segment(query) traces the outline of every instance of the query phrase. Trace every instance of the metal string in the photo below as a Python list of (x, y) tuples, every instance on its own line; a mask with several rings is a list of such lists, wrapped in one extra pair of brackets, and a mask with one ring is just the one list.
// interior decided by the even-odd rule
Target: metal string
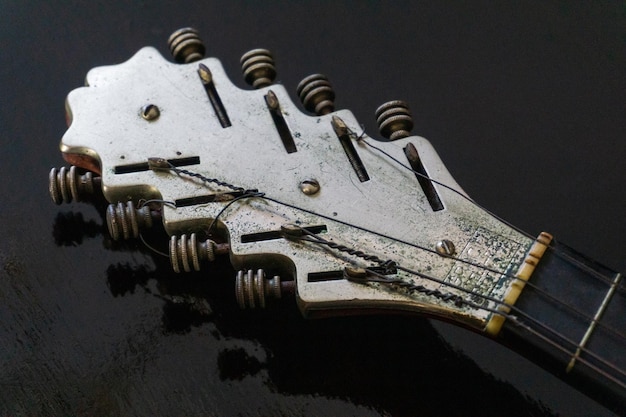
[[(370, 143), (364, 139), (364, 133), (357, 137), (352, 131), (351, 135), (357, 142), (361, 142), (385, 155), (399, 165), (417, 175), (441, 186), (455, 193), (499, 221), (510, 227), (516, 231), (529, 238), (535, 240), (533, 236), (514, 225), (485, 208), (457, 189), (412, 169), (382, 149)], [(588, 273), (594, 278), (603, 282), (610, 288), (613, 284), (612, 280), (605, 276), (564, 252), (555, 247), (551, 242), (547, 248), (560, 257), (564, 258), (577, 267)], [(533, 288), (541, 294), (552, 301), (557, 303), (586, 320), (594, 321), (594, 318), (578, 310), (573, 306), (561, 300), (530, 282), (524, 281), (528, 286)], [(625, 334), (598, 321), (597, 325), (603, 328), (617, 336), (621, 339), (626, 341), (626, 334)], [(507, 279), (514, 280), (520, 280), (520, 278), (506, 272), (504, 275)], [(617, 286), (616, 293), (625, 293), (626, 289)], [(480, 265), (473, 265), (484, 268), (493, 272), (499, 273), (499, 272)], [(455, 258), (456, 260), (461, 261), (461, 259)]]
[[(453, 187), (432, 178), (417, 171), (406, 165), (382, 149), (366, 141), (363, 134), (357, 137), (352, 131), (352, 136), (356, 141), (361, 142), (386, 156), (402, 167), (410, 171), (415, 174), (455, 193), (480, 209), (484, 211), (489, 215), (528, 238), (535, 239), (533, 236), (502, 218), (479, 204), (468, 196)], [(600, 280), (610, 286), (612, 284), (611, 280), (595, 270), (589, 268), (581, 262), (556, 248), (551, 244), (547, 247), (556, 254), (566, 258), (575, 265), (585, 270), (595, 278)], [(621, 292), (626, 290), (618, 289)]]
[[(498, 305), (506, 307), (524, 317), (529, 321), (539, 326), (549, 333), (551, 333), (571, 345), (578, 348), (579, 344), (573, 341), (554, 329), (516, 307), (500, 300), (494, 297), (484, 295), (471, 290), (468, 290), (461, 286), (446, 282), (440, 279), (421, 272), (409, 269), (390, 261), (396, 269), (435, 282), (441, 285), (450, 287), (474, 296), (488, 300)], [(304, 234), (313, 239), (299, 239), (319, 244), (323, 244), (340, 251), (346, 252), (367, 260), (372, 260), (378, 263), (387, 263), (377, 257), (327, 240), (306, 230), (301, 228)], [(596, 359), (609, 368), (615, 370), (622, 375), (626, 375), (626, 371), (622, 370), (598, 355), (582, 347), (582, 349), (590, 356)], [(497, 310), (478, 305), (466, 300), (462, 300), (461, 304), (469, 305), (477, 309), (482, 309), (509, 318), (510, 314)], [(626, 388), (626, 384), (618, 380), (614, 377), (592, 364), (583, 362), (596, 371)], [(374, 282), (384, 282), (385, 275), (376, 272), (368, 268), (365, 269), (379, 278)], [(574, 354), (565, 347), (553, 341), (551, 342), (560, 348), (559, 349), (571, 356)], [(386, 282), (392, 284), (397, 284), (405, 281), (392, 279)], [(402, 285), (410, 290), (412, 285), (407, 283)], [(459, 304), (458, 300), (450, 298), (454, 303)], [(535, 330), (526, 326), (526, 330)], [(540, 334), (535, 331), (533, 333)]]
[[(526, 313), (495, 298), (476, 293), (472, 291), (407, 268), (397, 267), (405, 272), (419, 276), (459, 290), (471, 295), (475, 295), (501, 305), (508, 307), (511, 311), (515, 311), (554, 335), (600, 361), (610, 368), (626, 376), (625, 371), (606, 361), (584, 347), (566, 337), (556, 330), (533, 318)], [(210, 225), (209, 230), (214, 226), (218, 219), (235, 201), (247, 198), (258, 197), (335, 222), (342, 224), (398, 242), (406, 244), (425, 251), (438, 254), (435, 250), (373, 231), (303, 208), (269, 197), (255, 190), (250, 190), (232, 200), (219, 212)], [(199, 179), (207, 185), (211, 182), (239, 191), (245, 189), (213, 179), (208, 179), (200, 174), (170, 166), (169, 168), (178, 174), (186, 174)], [(456, 193), (469, 201), (504, 223), (528, 237), (534, 239), (533, 237), (511, 225), (483, 208), (462, 193), (455, 189), (421, 174), (416, 173)], [(498, 274), (510, 279), (520, 280), (519, 278), (507, 273), (495, 270), (480, 264), (458, 258), (452, 256), (451, 258)], [(625, 387), (626, 385), (583, 358), (578, 357), (577, 361), (585, 364), (599, 373)], [(528, 330), (557, 347), (570, 356), (574, 355), (568, 349), (531, 328), (524, 326)], [(476, 305), (474, 308), (480, 309), (501, 315), (507, 318), (511, 317), (515, 324), (520, 324), (516, 317), (500, 311)], [(591, 319), (572, 306), (551, 296), (540, 288), (534, 287), (539, 291), (549, 296), (558, 302), (570, 308), (587, 319)], [(415, 172), (390, 155), (360, 138), (358, 139), (379, 150), (397, 163), (409, 170)], [(620, 338), (625, 339), (622, 334), (601, 323), (596, 323), (616, 334)], [(465, 300), (464, 303), (468, 305), (469, 301)]]

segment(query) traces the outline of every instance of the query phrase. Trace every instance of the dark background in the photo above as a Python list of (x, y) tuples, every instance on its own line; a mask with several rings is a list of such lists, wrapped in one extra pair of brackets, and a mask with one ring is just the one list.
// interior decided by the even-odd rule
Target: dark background
[(41, 2), (0, 2), (0, 115), (2, 191), (0, 218), (0, 415), (86, 415), (345, 416), (607, 415), (611, 414), (521, 358), (479, 337), (448, 326), (416, 318), (370, 317), (304, 321), (290, 301), (264, 313), (239, 312), (232, 293), (233, 272), (225, 265), (191, 276), (174, 276), (167, 263), (138, 244), (115, 245), (108, 239), (99, 211), (87, 204), (53, 205), (47, 193), (48, 169), (64, 164), (57, 146), (65, 128), (63, 99), (71, 89), (81, 86), (89, 68), (123, 62), (145, 45), (156, 46), (166, 57), (168, 34), (182, 26), (196, 26), (205, 41), (208, 55), (220, 58), (235, 83), (247, 89), (240, 75), (239, 57), (251, 48), (266, 47), (274, 53), (281, 82), (292, 91), (302, 77), (317, 71), (328, 75), (337, 93), (337, 108), (350, 108), (372, 136), (377, 136), (373, 110), (384, 101), (400, 98), (410, 102), (416, 125), (414, 133), (429, 138), (458, 182), (477, 202), (534, 235), (545, 229), (566, 243), (615, 269), (626, 271), (624, 252), (626, 194), (624, 190), (626, 59), (626, 7), (624, 2), (520, 2), (326, 2)]

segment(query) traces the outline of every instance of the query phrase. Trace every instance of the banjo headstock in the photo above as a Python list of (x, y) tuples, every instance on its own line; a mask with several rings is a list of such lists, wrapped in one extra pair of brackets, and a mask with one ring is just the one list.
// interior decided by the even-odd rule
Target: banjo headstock
[(168, 62), (154, 48), (144, 48), (125, 63), (90, 70), (85, 85), (67, 95), (68, 129), (61, 142), (61, 153), (74, 167), (50, 171), (50, 193), (57, 203), (82, 198), (92, 190), (100, 190), (109, 204), (107, 222), (113, 239), (136, 239), (145, 229), (161, 223), (170, 240), (169, 255), (175, 272), (199, 270), (218, 255), (228, 255), (234, 267), (241, 270), (235, 280), (237, 297), (242, 308), (263, 307), (271, 298), (294, 292), (303, 314), (311, 316), (379, 310), (419, 313), (452, 321), (496, 335), (501, 323), (502, 302), (514, 298), (532, 270), (531, 257), (544, 250), (549, 237), (533, 240), (479, 207), (461, 190), (427, 139), (411, 135), (412, 121), (407, 104), (398, 100), (384, 104), (375, 112), (383, 140), (378, 141), (365, 134), (355, 116), (348, 110), (334, 110), (334, 93), (327, 78), (318, 74), (304, 78), (296, 90), (306, 112), (293, 102), (284, 86), (274, 83), (276, 72), (271, 52), (260, 48), (242, 56), (243, 74), (251, 89), (240, 89), (231, 82), (218, 58), (203, 58), (204, 47), (193, 29), (180, 29), (169, 40), (176, 63)]

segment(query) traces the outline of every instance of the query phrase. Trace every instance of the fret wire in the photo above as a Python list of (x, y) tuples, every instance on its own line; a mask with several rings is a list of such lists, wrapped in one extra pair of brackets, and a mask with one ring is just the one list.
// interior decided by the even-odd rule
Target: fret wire
[[(413, 169), (400, 161), (387, 152), (364, 139), (365, 132), (358, 136), (352, 131), (348, 129), (355, 140), (362, 143), (376, 150), (392, 160), (397, 164), (417, 175), (453, 192), (485, 212), (489, 215), (527, 237), (534, 240), (535, 237), (495, 214), (479, 204), (468, 196), (453, 187), (441, 182)], [(564, 257), (573, 264), (591, 274), (594, 278), (599, 280), (610, 286), (611, 282), (605, 276), (590, 268), (580, 261), (570, 256), (566, 253), (554, 247), (552, 243), (548, 245), (548, 249), (559, 256)], [(532, 282), (524, 281), (525, 284), (535, 289), (542, 294), (580, 316), (586, 320), (593, 321), (591, 317), (580, 311), (575, 307), (564, 301), (557, 298), (546, 291), (535, 285)], [(599, 326), (603, 328), (626, 342), (626, 335), (615, 329), (600, 322)], [(507, 279), (514, 280), (520, 280), (519, 277), (505, 273), (503, 274)], [(477, 266), (489, 271), (500, 273), (484, 266), (474, 264), (467, 262), (471, 265)], [(463, 262), (465, 261), (456, 257), (456, 260)], [(626, 291), (618, 288), (619, 293)]]
[[(406, 268), (396, 264), (396, 268), (403, 271), (437, 283), (446, 286), (453, 288), (471, 295), (475, 295), (493, 302), (497, 305), (507, 307), (510, 311), (514, 311), (524, 317), (531, 322), (542, 328), (547, 332), (563, 340), (573, 347), (579, 348), (583, 352), (600, 362), (610, 369), (612, 369), (625, 376), (626, 376), (626, 371), (607, 361), (585, 347), (578, 344), (558, 331), (523, 311), (517, 307), (510, 305), (494, 297), (483, 295), (454, 284), (449, 283), (442, 280), (417, 271)], [(301, 229), (307, 236), (316, 240), (306, 239), (301, 239), (312, 243), (325, 244), (330, 242), (304, 229)], [(575, 355), (564, 346), (559, 345), (562, 351), (568, 353), (568, 357)], [(585, 362), (587, 365), (599, 371), (600, 369), (590, 363)], [(485, 307), (477, 307), (483, 310), (493, 312), (493, 310)], [(498, 312), (502, 315), (506, 317), (508, 313)], [(356, 256), (362, 257), (367, 254), (360, 254)], [(558, 344), (558, 343), (552, 340), (553, 344)], [(535, 329), (534, 333), (538, 333)], [(578, 359), (582, 362), (582, 358)], [(543, 335), (544, 338), (548, 336)]]
[[(273, 202), (335, 222), (361, 230), (368, 233), (392, 240), (399, 243), (405, 244), (418, 249), (439, 255), (435, 250), (381, 233), (337, 219), (303, 208), (275, 199), (266, 195), (260, 197)], [(530, 282), (524, 281), (525, 284), (534, 289), (544, 296), (573, 312), (577, 315), (590, 322), (593, 318), (580, 311), (574, 306), (558, 298), (541, 288)], [(456, 257), (450, 257), (455, 260), (503, 276), (507, 279), (512, 280), (523, 281), (518, 277), (509, 273), (499, 271), (483, 265)], [(623, 341), (626, 341), (626, 336), (610, 326), (599, 322), (599, 326), (611, 333)]]
[[(507, 307), (545, 330), (546, 332), (550, 333), (566, 342), (574, 347), (578, 347), (583, 352), (602, 363), (610, 369), (612, 369), (625, 376), (626, 376), (626, 371), (609, 362), (583, 346), (579, 346), (577, 343), (551, 327), (515, 306), (514, 305), (510, 305), (492, 297), (481, 295), (469, 290), (442, 281), (438, 279), (429, 277), (428, 275), (397, 266), (397, 268), (416, 275), (426, 279), (430, 279), (441, 284), (463, 291), (470, 295), (478, 295), (501, 306)], [(562, 346), (562, 350), (572, 356), (572, 354), (566, 347)], [(506, 312), (504, 315), (506, 318)]]
[[(266, 196), (262, 193), (256, 193), (253, 195), (243, 195), (238, 197), (227, 205), (222, 210), (211, 223), (209, 230), (213, 227), (219, 216), (221, 216), (226, 209), (237, 200), (244, 198), (257, 197), (262, 197), (266, 199), (310, 214), (346, 225), (373, 234), (435, 254), (439, 255), (435, 250), (370, 230), (336, 219), (299, 207)], [(458, 261), (502, 276), (508, 280), (523, 281), (524, 284), (534, 289), (544, 296), (557, 303), (586, 320), (592, 321), (593, 318), (576, 309), (576, 307), (558, 298), (531, 282), (525, 281), (514, 275), (506, 272), (502, 272), (478, 263), (456, 257), (450, 257)], [(381, 149), (364, 140), (361, 134), (357, 139), (382, 153), (404, 168), (409, 170), (454, 192), (486, 212), (490, 215), (526, 236), (535, 240), (535, 238), (492, 213), (478, 204), (470, 198), (452, 187), (431, 178), (421, 173), (415, 171)], [(185, 174), (195, 177), (200, 177), (203, 185), (208, 186), (207, 181), (204, 180), (201, 175), (187, 170), (182, 171), (170, 165), (168, 168), (178, 174)], [(615, 329), (603, 323), (599, 323), (599, 326), (626, 342), (626, 335)], [(238, 187), (228, 184), (228, 186), (240, 189), (244, 187)], [(554, 251), (553, 246), (547, 246)], [(214, 181), (221, 182), (215, 178)], [(583, 267), (585, 265), (576, 265)]]
[(591, 335), (597, 324), (604, 312), (608, 304), (614, 293), (617, 286), (621, 280), (622, 276), (619, 272), (615, 278), (611, 287), (605, 296), (595, 315), (593, 320), (590, 324), (582, 338), (577, 348), (575, 353), (569, 363), (565, 371), (568, 372), (574, 367), (576, 361), (579, 357), (582, 350), (586, 345)]
[[(540, 338), (557, 349), (571, 356), (571, 352), (566, 348), (553, 340), (521, 322), (514, 316), (509, 314), (504, 316), (509, 320), (516, 325), (523, 327), (526, 330)], [(617, 384), (623, 388), (626, 388), (626, 383), (623, 381), (618, 379), (590, 362), (584, 358), (580, 358), (577, 360), (606, 378)], [(620, 371), (624, 375), (624, 371), (612, 365), (609, 368)]]
[[(236, 200), (256, 197), (261, 198), (335, 222), (342, 224), (401, 243), (409, 245), (418, 249), (433, 253), (437, 253), (436, 251), (377, 232), (343, 221), (321, 214), (266, 196), (265, 194), (256, 192), (252, 194), (239, 196)], [(509, 307), (511, 311), (515, 311), (546, 330), (570, 344), (580, 347), (582, 351), (620, 373), (626, 375), (625, 371), (606, 361), (584, 347), (580, 346), (555, 330), (524, 312), (514, 306), (510, 306), (503, 302), (481, 294), (475, 294), (483, 298), (490, 299), (494, 303)], [(453, 191), (504, 223), (526, 236), (533, 239), (533, 237), (513, 226), (480, 206), (468, 197), (453, 188), (439, 182), (424, 175), (428, 179)], [(512, 279), (519, 280), (519, 278), (507, 273), (503, 273), (483, 265), (464, 260), (456, 257), (451, 258), (501, 275), (508, 279)], [(580, 362), (585, 363), (593, 369), (615, 381), (624, 386), (624, 384), (582, 358), (578, 358)], [(535, 330), (529, 328), (531, 331), (560, 349), (565, 352), (569, 352), (566, 348), (558, 344), (558, 342), (552, 341), (546, 336), (541, 334)], [(369, 146), (374, 147), (404, 167), (412, 171), (412, 169), (407, 167), (385, 152), (364, 141)], [(213, 221), (216, 222), (218, 217), (223, 214), (228, 207), (236, 201), (231, 201), (228, 205), (223, 208)], [(550, 297), (554, 297), (541, 288), (533, 287), (538, 291)], [(565, 302), (554, 298), (561, 304), (577, 310)], [(474, 293), (461, 287), (460, 290), (470, 294)], [(620, 334), (610, 327), (606, 326), (608, 330), (615, 332), (620, 336)], [(455, 288), (452, 284), (442, 282), (442, 285), (447, 285)], [(506, 317), (508, 314), (499, 312)], [(581, 263), (572, 259), (572, 262)], [(422, 276), (420, 272), (416, 275)], [(579, 314), (584, 315), (580, 311)], [(189, 172), (190, 175), (194, 173)]]

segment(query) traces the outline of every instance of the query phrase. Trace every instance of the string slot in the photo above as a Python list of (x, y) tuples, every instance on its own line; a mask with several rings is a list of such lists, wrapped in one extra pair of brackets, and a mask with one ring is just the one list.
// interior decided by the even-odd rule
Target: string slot
[(405, 154), (414, 173), (433, 211), (438, 211), (443, 210), (444, 207), (442, 202), (427, 173), (416, 148), (411, 142), (404, 149)]
[(272, 117), (275, 126), (287, 153), (293, 153), (297, 152), (297, 148), (290, 130), (283, 115), (277, 96), (270, 90), (267, 95), (264, 96), (267, 107)]
[[(241, 243), (251, 243), (255, 242), (271, 240), (280, 239), (284, 237), (284, 232), (281, 230), (275, 230), (271, 231), (261, 232), (256, 233), (241, 235)], [(327, 227), (324, 225), (314, 226), (302, 227), (302, 229), (309, 233), (314, 234), (319, 234), (327, 231)]]
[(232, 126), (226, 110), (218, 93), (213, 80), (212, 73), (206, 65), (200, 63), (198, 69), (198, 74), (206, 92), (208, 98), (211, 104), (222, 127), (225, 128)]
[(203, 204), (218, 202), (226, 202), (231, 201), (238, 197), (240, 197), (245, 193), (242, 191), (234, 191), (232, 192), (227, 192), (210, 194), (180, 199), (175, 200), (176, 207), (184, 207)]
[[(140, 172), (147, 171), (151, 169), (149, 162), (142, 162), (138, 163), (123, 165), (118, 165), (114, 167), (114, 174), (123, 174)], [(184, 166), (196, 165), (200, 164), (200, 156), (190, 156), (192, 157), (178, 158), (168, 159), (166, 160), (170, 165), (175, 167)]]
[(365, 182), (370, 180), (369, 176), (363, 163), (352, 142), (352, 138), (356, 138), (353, 132), (348, 128), (343, 120), (336, 116), (333, 116), (331, 120), (331, 124), (341, 144), (348, 159), (360, 182)]
[[(346, 279), (346, 275), (345, 270), (335, 270), (331, 271), (312, 272), (307, 275), (307, 282), (315, 282), (334, 281), (339, 280)], [(392, 275), (397, 273), (397, 269), (395, 267), (393, 268), (378, 266), (372, 266), (367, 268), (367, 273), (373, 273), (379, 276), (385, 277), (388, 275)], [(365, 269), (362, 271), (366, 271)]]

